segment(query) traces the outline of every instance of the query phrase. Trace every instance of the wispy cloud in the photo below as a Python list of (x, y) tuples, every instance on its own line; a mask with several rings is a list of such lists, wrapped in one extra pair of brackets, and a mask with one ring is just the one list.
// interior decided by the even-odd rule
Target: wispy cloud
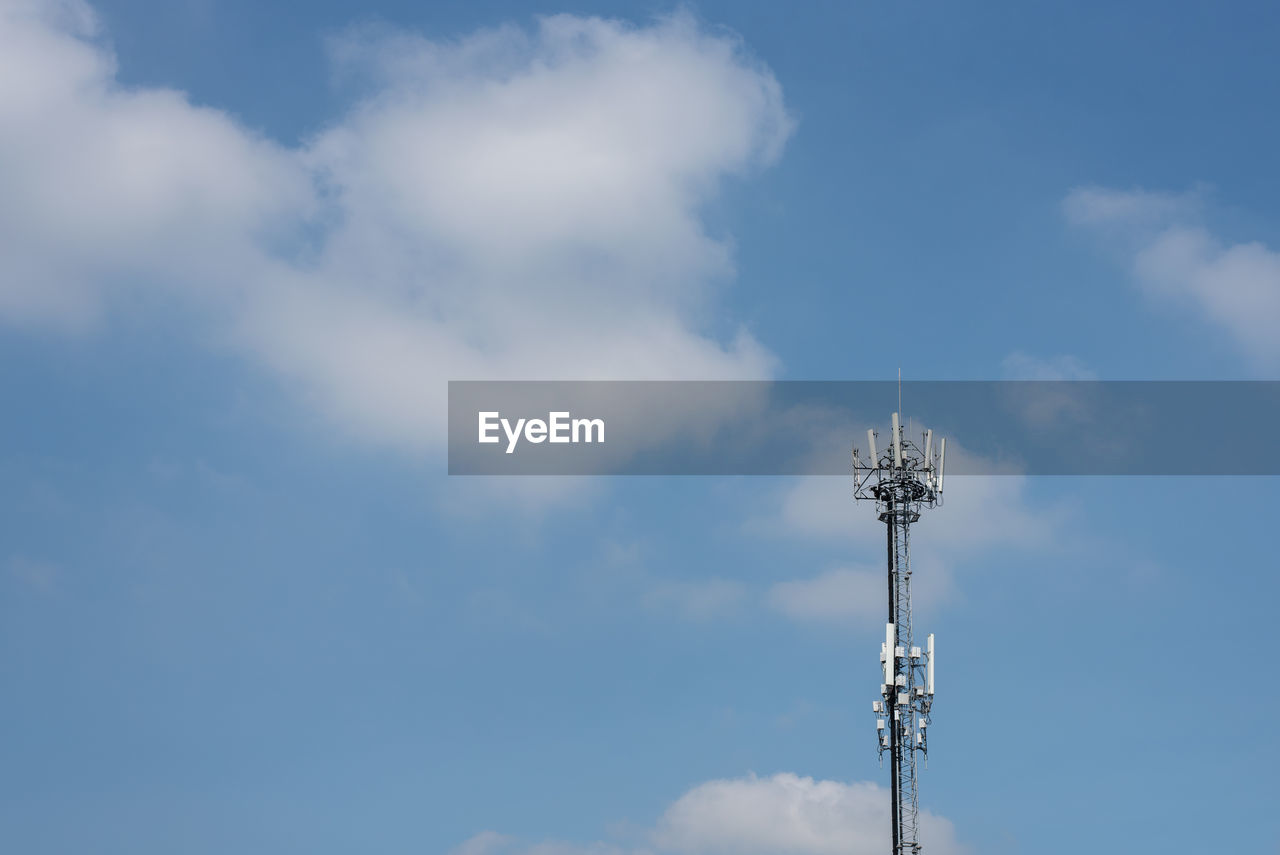
[(1082, 186), (1072, 190), (1063, 201), (1063, 213), (1072, 225), (1087, 226), (1121, 225), (1126, 227), (1143, 226), (1160, 227), (1172, 220), (1194, 216), (1207, 189), (1202, 187), (1183, 194), (1147, 191), (1141, 189), (1121, 190), (1097, 186)]
[[(884, 551), (884, 526), (869, 509), (854, 504), (850, 479), (832, 476), (796, 479), (777, 495), (777, 521), (766, 528), (781, 537), (802, 538), (811, 544), (823, 543), (849, 558), (809, 576), (779, 581), (768, 591), (767, 602), (772, 609), (792, 619), (805, 622), (836, 622), (851, 626), (867, 626), (884, 621), (886, 582), (882, 562)], [(1057, 543), (1070, 510), (1062, 504), (1036, 506), (1029, 497), (1030, 480), (1024, 475), (948, 477), (945, 505), (928, 513), (917, 529), (928, 534), (913, 543), (913, 600), (926, 613), (961, 595), (959, 571), (997, 550), (1035, 551)], [(952, 439), (948, 447), (948, 460), (959, 460), (968, 452)]]
[(747, 605), (750, 592), (748, 586), (737, 580), (718, 578), (711, 579), (670, 581), (653, 581), (644, 595), (644, 601), (649, 607), (664, 610), (673, 610), (684, 617), (693, 620), (703, 620), (737, 614)]
[(1096, 373), (1076, 356), (1065, 354), (1048, 357), (1039, 357), (1020, 351), (1014, 351), (1004, 358), (1001, 364), (1005, 378), (1012, 380), (1051, 381), (1066, 380), (1097, 380)]
[(882, 619), (886, 606), (886, 578), (884, 569), (871, 567), (844, 568), (831, 570), (808, 579), (792, 580), (776, 583), (768, 591), (768, 602), (771, 607), (788, 617), (798, 620), (874, 622)]
[(43, 594), (49, 594), (55, 591), (63, 574), (59, 566), (49, 561), (34, 559), (24, 556), (14, 555), (6, 563), (6, 568), (10, 576), (28, 589)]
[(1073, 190), (1063, 202), (1065, 216), (1073, 224), (1090, 229), (1116, 242), (1138, 285), (1152, 298), (1202, 313), (1214, 326), (1228, 333), (1247, 357), (1259, 368), (1273, 370), (1280, 365), (1280, 338), (1275, 335), (1275, 319), (1280, 317), (1280, 253), (1258, 241), (1235, 243), (1216, 235), (1202, 224), (1202, 193), (1175, 195), (1142, 191), (1090, 187)]

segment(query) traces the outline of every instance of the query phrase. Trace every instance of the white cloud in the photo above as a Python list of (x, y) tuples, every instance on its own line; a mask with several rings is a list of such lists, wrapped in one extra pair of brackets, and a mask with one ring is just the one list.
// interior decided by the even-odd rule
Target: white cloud
[[(781, 773), (765, 779), (755, 777), (710, 781), (692, 789), (668, 809), (660, 821), (655, 838), (663, 848), (686, 855), (774, 855), (781, 852), (805, 855), (857, 855), (883, 852), (889, 845), (888, 792), (872, 782), (845, 783)], [(960, 852), (950, 822), (922, 811), (920, 838), (932, 854), (943, 855)]]
[[(509, 846), (511, 840), (488, 831), (467, 842), (453, 855), (495, 855), (499, 851), (516, 855), (632, 855), (651, 852), (673, 855), (857, 855), (883, 852), (890, 845), (888, 792), (876, 783), (820, 780), (783, 772), (765, 779), (756, 776), (708, 781), (692, 788), (667, 808), (641, 847), (625, 847), (608, 843), (571, 844), (558, 842)], [(920, 812), (920, 841), (932, 855), (960, 855), (968, 850), (957, 842), (951, 822), (927, 811)]]
[(292, 154), (249, 133), (220, 111), (195, 107), (180, 93), (159, 89), (126, 89), (114, 84), (115, 58), (92, 40), (97, 27), (91, 9), (81, 4), (8, 1), (0, 5), (0, 183), (6, 190), (0, 201), (0, 316), (15, 322), (83, 326), (99, 315), (108, 299), (143, 283), (177, 280), (194, 300), (205, 297), (209, 288), (236, 288), (259, 262), (245, 250), (311, 212), (310, 179)]
[(643, 596), (645, 604), (652, 608), (675, 611), (687, 619), (702, 620), (734, 614), (741, 610), (746, 603), (749, 591), (746, 585), (736, 580), (716, 578), (702, 580), (682, 581), (652, 581)]
[(1195, 194), (1180, 197), (1146, 192), (1085, 188), (1072, 191), (1064, 202), (1064, 212), (1071, 223), (1087, 226), (1119, 241), (1137, 282), (1149, 296), (1197, 311), (1234, 338), (1240, 350), (1262, 369), (1280, 367), (1280, 338), (1275, 335), (1275, 319), (1280, 317), (1280, 254), (1259, 242), (1229, 244), (1198, 223), (1199, 208)]
[(1021, 351), (1013, 351), (1001, 363), (1005, 378), (1013, 380), (1048, 381), (1081, 381), (1097, 379), (1096, 373), (1077, 357), (1067, 354), (1050, 357), (1037, 357)]
[(490, 831), (485, 831), (472, 837), (456, 848), (450, 851), (449, 855), (652, 855), (649, 850), (624, 848), (613, 844), (597, 841), (583, 844), (567, 841), (551, 840), (530, 844), (521, 844), (513, 838)]
[(258, 137), (226, 113), (194, 105), (181, 92), (120, 86), (90, 8), (79, 2), (0, 2), (0, 275), (0, 318), (14, 324), (84, 328), (153, 300), (194, 307), (222, 340), (277, 374), (313, 406), (355, 436), (415, 451), (437, 444), (444, 426), (444, 381), (461, 378), (741, 378), (769, 376), (774, 360), (744, 329), (722, 342), (699, 325), (733, 273), (729, 241), (708, 233), (700, 213), (723, 179), (770, 164), (792, 128), (777, 81), (730, 36), (701, 29), (691, 16), (675, 15), (645, 26), (561, 15), (542, 19), (531, 32), (509, 27), (479, 32), (443, 45), (402, 33), (361, 33), (337, 42), (339, 62), (374, 81), (368, 97), (303, 146), (292, 149)]
[(1005, 401), (1011, 412), (1032, 428), (1040, 428), (1074, 423), (1084, 429), (1094, 429), (1095, 409), (1089, 406), (1089, 390), (1070, 383), (1061, 383), (1055, 381), (1096, 381), (1098, 376), (1082, 360), (1069, 354), (1045, 358), (1033, 356), (1016, 350), (1001, 362), (1006, 379), (1020, 381), (1034, 381), (1029, 384), (1016, 384), (1016, 388), (1011, 387)]
[(1159, 226), (1172, 218), (1188, 216), (1195, 211), (1204, 192), (1203, 187), (1186, 194), (1174, 194), (1139, 190), (1122, 191), (1096, 186), (1084, 186), (1071, 190), (1063, 202), (1063, 211), (1069, 222), (1075, 225), (1098, 226), (1114, 224)]
[(884, 569), (871, 567), (833, 569), (810, 579), (785, 581), (773, 585), (767, 594), (768, 605), (786, 616), (798, 620), (843, 621), (851, 620), (863, 623), (873, 623), (883, 619), (887, 609), (886, 577)]
[(587, 844), (579, 844), (562, 841), (545, 841), (534, 845), (522, 851), (521, 855), (647, 855), (646, 850), (628, 850), (612, 844), (601, 842), (595, 842)]
[(473, 836), (451, 851), (449, 855), (494, 855), (506, 849), (513, 841), (512, 837), (492, 831), (483, 831)]
[(23, 556), (11, 556), (7, 562), (7, 569), (10, 575), (26, 587), (39, 593), (48, 594), (55, 592), (63, 575), (62, 569), (51, 562), (31, 559)]
[(1200, 227), (1171, 227), (1136, 253), (1134, 270), (1148, 293), (1188, 304), (1205, 312), (1209, 318), (1234, 336), (1241, 348), (1261, 366), (1274, 367), (1280, 364), (1280, 338), (1276, 334), (1276, 319), (1280, 317), (1280, 254), (1257, 242), (1226, 245)]
[[(767, 594), (767, 605), (787, 617), (801, 622), (830, 622), (866, 627), (883, 622), (886, 611), (885, 546), (885, 528), (869, 505), (855, 504), (849, 477), (823, 476), (795, 479), (779, 495), (778, 521), (772, 528), (780, 536), (801, 537), (811, 543), (824, 541), (850, 551), (862, 563), (829, 569), (812, 576), (776, 582)], [(1035, 551), (1055, 544), (1070, 510), (1061, 504), (1036, 506), (1028, 495), (1029, 479), (1021, 474), (949, 476), (944, 505), (925, 512), (912, 529), (912, 603), (925, 615), (955, 598), (960, 592), (956, 572), (974, 566), (981, 557), (997, 550)], [(964, 461), (969, 454), (953, 438), (948, 441), (948, 461)], [(970, 461), (968, 470), (983, 468)]]
[[(778, 582), (768, 589), (764, 601), (769, 608), (790, 619), (804, 623), (825, 623), (864, 629), (883, 624), (887, 616), (887, 579), (884, 567), (858, 566), (853, 568), (841, 567), (819, 573), (815, 576)], [(953, 562), (943, 557), (948, 550), (936, 546), (913, 547), (911, 593), (913, 608), (917, 615), (928, 614), (955, 595)]]
[[(1057, 509), (1031, 509), (1027, 499), (1028, 477), (1019, 475), (948, 476), (945, 502), (941, 507), (927, 512), (912, 530), (952, 553), (971, 555), (997, 546), (1038, 547), (1051, 543), (1062, 515)], [(854, 504), (849, 477), (821, 476), (796, 479), (781, 496), (781, 520), (784, 533), (849, 541), (868, 549), (884, 550), (884, 526), (868, 506)], [(960, 446), (948, 442), (948, 461), (960, 459)]]

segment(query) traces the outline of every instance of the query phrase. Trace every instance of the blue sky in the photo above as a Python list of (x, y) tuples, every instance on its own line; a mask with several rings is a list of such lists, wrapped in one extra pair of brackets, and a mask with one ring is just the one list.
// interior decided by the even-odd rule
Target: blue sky
[[(0, 12), (0, 683), (0, 841), (13, 852), (777, 855), (880, 851), (885, 828), (873, 729), (881, 600), (867, 601), (884, 549), (874, 523), (840, 480), (668, 478), (561, 481), (448, 479), (440, 431), (444, 380), (498, 377), (889, 379), (900, 366), (908, 378), (1274, 379), (1280, 366), (1280, 174), (1274, 166), (1280, 13), (1272, 6), (947, 4), (606, 4), (532, 8), (509, 4), (51, 3), (3, 0)], [(929, 852), (1210, 851), (1223, 830), (1275, 849), (1274, 614), (1274, 478), (1004, 478), (958, 478), (916, 534), (920, 627), (936, 633), (944, 660), (922, 795)], [(1227, 425), (1203, 450), (1272, 441), (1266, 426)]]

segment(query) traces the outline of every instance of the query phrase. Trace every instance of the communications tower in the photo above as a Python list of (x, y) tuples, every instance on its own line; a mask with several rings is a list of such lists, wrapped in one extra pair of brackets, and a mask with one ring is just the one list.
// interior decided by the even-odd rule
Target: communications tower
[(918, 833), (917, 759), (927, 761), (927, 734), (934, 695), (935, 646), (933, 634), (928, 635), (924, 650), (914, 643), (911, 600), (910, 526), (920, 519), (921, 511), (941, 505), (945, 456), (945, 437), (935, 451), (932, 430), (924, 431), (919, 445), (905, 437), (898, 413), (892, 413), (892, 438), (882, 454), (877, 454), (876, 431), (867, 430), (868, 459), (853, 448), (855, 499), (874, 501), (880, 519), (887, 527), (888, 620), (881, 650), (882, 672), (881, 699), (873, 703), (881, 762), (886, 751), (890, 754), (891, 790), (892, 855), (915, 855), (921, 851)]

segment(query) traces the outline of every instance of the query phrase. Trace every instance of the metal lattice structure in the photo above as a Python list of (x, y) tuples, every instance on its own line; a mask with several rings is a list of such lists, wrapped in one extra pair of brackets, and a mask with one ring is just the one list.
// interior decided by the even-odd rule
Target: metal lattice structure
[(927, 762), (927, 734), (934, 695), (934, 635), (928, 635), (925, 649), (915, 645), (912, 622), (911, 593), (910, 527), (920, 519), (921, 511), (941, 505), (946, 441), (942, 439), (935, 454), (932, 431), (924, 431), (920, 445), (905, 438), (898, 412), (892, 415), (892, 438), (882, 454), (876, 455), (876, 431), (867, 431), (869, 457), (864, 458), (853, 448), (855, 499), (875, 502), (879, 520), (885, 523), (887, 539), (888, 620), (881, 650), (882, 675), (881, 700), (873, 702), (882, 764), (885, 751), (890, 754), (892, 855), (915, 855), (922, 850), (918, 835), (918, 760)]

